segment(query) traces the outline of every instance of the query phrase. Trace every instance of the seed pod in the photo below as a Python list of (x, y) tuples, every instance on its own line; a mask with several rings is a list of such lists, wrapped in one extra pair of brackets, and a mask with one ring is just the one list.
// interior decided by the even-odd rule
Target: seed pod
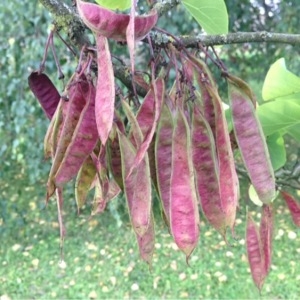
[(82, 165), (78, 173), (75, 184), (75, 197), (78, 210), (78, 213), (84, 204), (85, 204), (88, 192), (93, 182), (96, 175), (96, 168), (92, 159), (89, 155)]
[(177, 113), (175, 121), (175, 126), (172, 137), (173, 141), (172, 150), (172, 170), (170, 186), (170, 220), (171, 230), (174, 240), (177, 245), (186, 255), (187, 261), (198, 242), (199, 234), (199, 217), (196, 194), (194, 183), (194, 177), (192, 161), (192, 155), (190, 133), (190, 129), (183, 112), (180, 109)]
[(229, 226), (233, 230), (234, 226), (239, 194), (238, 178), (236, 173), (233, 154), (230, 142), (230, 138), (228, 130), (228, 126), (226, 120), (221, 100), (216, 89), (209, 85), (207, 85), (207, 89), (211, 96), (212, 101), (214, 106), (215, 124), (215, 141), (216, 145), (219, 169), (220, 194), (221, 196), (222, 209), (226, 216), (226, 226)]
[(264, 265), (265, 265), (263, 252), (260, 238), (259, 234), (258, 229), (250, 214), (248, 214), (247, 222), (246, 239), (246, 243), (248, 259), (253, 280), (255, 284), (260, 291), (264, 283), (265, 276)]
[(173, 127), (174, 127), (171, 113), (167, 105), (165, 103), (162, 108), (161, 116), (159, 122), (156, 134), (155, 148), (156, 168), (156, 173), (158, 190), (162, 204), (163, 211), (166, 218), (167, 223), (170, 224), (170, 184), (172, 169), (172, 143)]
[(268, 204), (274, 199), (276, 194), (275, 185), (275, 178), (266, 142), (261, 125), (256, 114), (253, 104), (248, 94), (250, 92), (242, 90), (238, 84), (229, 77), (228, 79), (230, 103), (232, 110), (232, 117), (234, 132), (239, 149), (253, 186), (262, 202)]
[(47, 199), (49, 199), (53, 194), (55, 190), (54, 177), (56, 173), (59, 168), (65, 154), (67, 148), (70, 143), (81, 113), (85, 105), (86, 100), (84, 96), (89, 89), (89, 85), (84, 75), (70, 85), (69, 94), (69, 101), (67, 110), (66, 114), (66, 118), (63, 125), (61, 134), (60, 134), (55, 154), (50, 172), (47, 184)]
[(105, 145), (112, 127), (114, 115), (115, 91), (114, 73), (109, 48), (108, 42), (106, 38), (98, 34), (96, 37), (97, 51), (97, 56), (98, 74), (96, 92), (96, 99), (95, 110), (97, 127), (100, 139), (103, 145)]
[(225, 237), (226, 229), (226, 222), (225, 215), (222, 209), (219, 180), (219, 174), (215, 143), (211, 129), (201, 112), (201, 108), (199, 102), (199, 98), (195, 98), (192, 114), (192, 126), (191, 130), (192, 144), (192, 153), (195, 176), (195, 180), (199, 199), (205, 216), (211, 225)]
[(86, 105), (82, 111), (73, 134), (72, 139), (66, 150), (64, 157), (55, 175), (55, 184), (58, 186), (70, 181), (78, 172), (81, 166), (85, 160), (91, 153), (95, 147), (97, 143), (98, 139), (98, 134), (96, 126), (95, 113), (95, 89), (92, 83), (90, 81), (88, 92), (84, 94)]
[[(125, 14), (116, 13), (98, 5), (77, 0), (77, 4), (78, 12), (83, 21), (86, 25), (88, 27), (97, 34), (120, 41), (126, 41), (126, 30), (129, 24), (130, 16)], [(156, 10), (151, 10), (148, 15), (139, 16), (135, 17), (134, 26), (134, 32), (136, 40), (140, 40), (144, 38), (155, 25), (158, 19), (158, 15)]]
[(136, 155), (136, 151), (128, 138), (119, 131), (118, 132), (122, 161), (122, 172), (124, 183), (124, 188), (131, 220), (134, 231), (141, 237), (147, 232), (150, 223), (151, 215), (151, 204), (152, 200), (151, 189), (151, 181), (148, 157), (146, 154), (140, 165), (129, 175), (128, 175), (134, 161)]
[(269, 205), (263, 205), (262, 211), (262, 215), (260, 225), (260, 236), (262, 248), (262, 250), (264, 257), (264, 268), (265, 276), (267, 276), (270, 270), (271, 265), (272, 253), (272, 249), (273, 227), (273, 216), (272, 207)]
[(281, 191), (281, 194), (287, 205), (293, 220), (294, 224), (298, 227), (300, 227), (300, 205), (293, 196), (285, 191)]
[(60, 100), (60, 95), (56, 88), (52, 82), (46, 74), (35, 71), (30, 74), (28, 78), (28, 83), (31, 90), (39, 102), (42, 108), (48, 119), (52, 119)]
[(204, 117), (210, 126), (212, 130), (213, 134), (215, 134), (215, 111), (213, 102), (211, 94), (207, 88), (207, 85), (211, 86), (215, 90), (217, 87), (215, 81), (208, 67), (204, 61), (195, 57), (194, 55), (188, 54), (189, 61), (188, 59), (186, 63), (186, 67), (190, 73), (193, 69), (194, 76), (200, 90), (202, 102), (202, 113)]
[(108, 164), (110, 172), (111, 172), (115, 180), (121, 189), (123, 189), (122, 165), (121, 158), (121, 153), (120, 149), (119, 140), (117, 133), (116, 125), (114, 125), (111, 132), (110, 137), (107, 144)]
[[(133, 168), (136, 168), (143, 159), (150, 145), (154, 135), (159, 120), (162, 104), (163, 104), (165, 87), (164, 80), (165, 79), (159, 78), (155, 80), (153, 84), (153, 88), (150, 90), (146, 96), (146, 98), (154, 98), (153, 100), (151, 99), (146, 99), (145, 101), (154, 103), (154, 113), (152, 121), (149, 125), (150, 125), (149, 128), (141, 145), (139, 145), (137, 155), (133, 164), (131, 172), (132, 172)], [(140, 120), (142, 116), (140, 112)], [(142, 126), (144, 127), (145, 122)]]
[(63, 100), (61, 100), (51, 121), (48, 127), (44, 140), (44, 158), (47, 159), (54, 156), (55, 155), (54, 148), (56, 148), (57, 147), (53, 145), (54, 142), (57, 143), (57, 137), (59, 129), (62, 125), (63, 120), (62, 107)]
[(154, 223), (154, 219), (153, 212), (151, 215), (150, 222), (149, 226), (145, 234), (141, 237), (137, 235), (136, 234), (140, 256), (149, 266), (151, 268), (152, 263), (152, 259), (155, 247), (155, 234)]

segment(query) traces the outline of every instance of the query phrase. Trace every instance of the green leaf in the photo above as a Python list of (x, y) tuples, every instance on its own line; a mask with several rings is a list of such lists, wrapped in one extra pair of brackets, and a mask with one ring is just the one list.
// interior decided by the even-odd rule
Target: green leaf
[(284, 141), (283, 136), (278, 132), (267, 137), (267, 144), (273, 168), (275, 171), (279, 169), (285, 165), (286, 161), (286, 153)]
[(293, 137), (294, 139), (300, 143), (300, 124), (296, 124), (298, 125), (295, 125), (289, 128), (287, 128), (286, 133)]
[(130, 8), (131, 6), (131, 0), (95, 0), (99, 5), (108, 9), (115, 10), (125, 10)]
[(275, 62), (270, 68), (266, 76), (263, 87), (262, 92), (263, 99), (266, 101), (278, 98), (284, 99), (291, 98), (296, 99), (300, 104), (300, 78), (288, 70), (287, 69), (285, 63), (285, 58), (281, 58)]
[(228, 15), (226, 6), (224, 0), (182, 0), (183, 4), (188, 11), (196, 20), (205, 31), (209, 34), (228, 34)]
[(262, 207), (263, 204), (259, 198), (252, 184), (251, 184), (249, 188), (248, 193), (250, 200), (256, 205), (260, 207)]
[(300, 124), (300, 105), (299, 105), (292, 101), (278, 101), (276, 100), (262, 105), (257, 108), (257, 113), (263, 129), (265, 135), (268, 136), (276, 132), (284, 130), (286, 131), (292, 127)]

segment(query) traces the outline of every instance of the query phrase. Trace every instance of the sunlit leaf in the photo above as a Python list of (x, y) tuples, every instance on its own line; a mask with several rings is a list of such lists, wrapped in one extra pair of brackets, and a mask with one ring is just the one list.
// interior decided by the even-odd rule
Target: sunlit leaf
[(287, 96), (289, 99), (293, 99), (300, 102), (300, 78), (288, 70), (287, 69), (285, 63), (285, 58), (281, 58), (275, 62), (270, 68), (266, 76), (263, 87), (262, 94), (264, 100), (271, 100), (277, 98), (279, 98), (287, 100)]
[(283, 130), (287, 131), (289, 128), (300, 124), (300, 105), (298, 105), (292, 101), (274, 101), (272, 102), (266, 103), (262, 105), (257, 108), (258, 116), (263, 128), (264, 134), (267, 136), (272, 134), (278, 131)]
[(283, 136), (279, 133), (275, 133), (267, 137), (267, 144), (271, 160), (272, 165), (274, 170), (277, 170), (285, 165), (286, 161), (286, 153), (284, 141)]
[(203, 0), (182, 0), (183, 4), (188, 11), (196, 20), (205, 31), (209, 34), (228, 34), (228, 15), (226, 6), (224, 0), (209, 0), (211, 1)]
[(121, 10), (125, 10), (130, 8), (131, 6), (131, 0), (95, 0), (98, 4), (104, 7), (113, 10), (117, 10), (115, 9)]

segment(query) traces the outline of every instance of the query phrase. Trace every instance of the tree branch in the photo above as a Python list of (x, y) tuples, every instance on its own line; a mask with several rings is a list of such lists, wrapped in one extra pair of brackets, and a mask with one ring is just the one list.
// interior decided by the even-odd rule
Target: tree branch
[(178, 41), (174, 41), (174, 38), (165, 34), (156, 31), (151, 33), (151, 37), (153, 44), (160, 47), (165, 46), (170, 43), (177, 47), (183, 46), (187, 48), (197, 48), (199, 43), (200, 43), (204, 46), (225, 45), (230, 44), (255, 43), (260, 43), (264, 42), (269, 43), (278, 43), (294, 45), (300, 45), (300, 34), (271, 33), (266, 31), (258, 32), (243, 32), (233, 33), (218, 35), (206, 35), (200, 34), (196, 36), (178, 36)]

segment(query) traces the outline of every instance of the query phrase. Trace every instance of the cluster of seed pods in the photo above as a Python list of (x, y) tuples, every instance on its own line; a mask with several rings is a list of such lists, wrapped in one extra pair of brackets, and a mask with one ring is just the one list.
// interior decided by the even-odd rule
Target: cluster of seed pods
[[(75, 178), (75, 198), (79, 210), (86, 204), (88, 192), (93, 189), (94, 193), (92, 214), (103, 213), (107, 203), (124, 191), (132, 226), (136, 236), (141, 258), (151, 266), (155, 236), (152, 197), (159, 194), (164, 219), (175, 242), (188, 259), (198, 243), (200, 232), (199, 208), (208, 222), (226, 239), (227, 227), (233, 231), (239, 198), (239, 185), (226, 118), (216, 83), (205, 62), (189, 52), (175, 52), (180, 62), (174, 62), (178, 75), (171, 89), (167, 89), (170, 79), (163, 71), (157, 77), (153, 71), (151, 84), (144, 84), (148, 91), (138, 110), (123, 99), (118, 107), (115, 103), (115, 83), (110, 51), (107, 38), (127, 42), (130, 49), (130, 56), (134, 58), (134, 42), (143, 38), (155, 25), (158, 17), (156, 11), (152, 11), (147, 15), (135, 17), (110, 11), (93, 4), (77, 0), (78, 11), (84, 23), (93, 31), (96, 40), (98, 73), (93, 76), (89, 73), (90, 55), (86, 62), (82, 62), (81, 71), (70, 78), (62, 97), (45, 73), (33, 72), (29, 77), (29, 85), (51, 122), (44, 140), (45, 157), (53, 160), (47, 184), (47, 201), (55, 194), (57, 199), (61, 238), (65, 235), (62, 216), (63, 203), (62, 190), (65, 184)], [(227, 79), (233, 126), (236, 141), (252, 184), (263, 204), (261, 224), (259, 230), (249, 214), (246, 233), (247, 250), (252, 276), (256, 285), (260, 290), (270, 269), (273, 222), (271, 203), (275, 196), (275, 179), (263, 133), (255, 111), (255, 100), (249, 87), (243, 80), (227, 74)], [(284, 191), (283, 196), (292, 212), (295, 223), (299, 226), (299, 205)], [(139, 78), (133, 75), (133, 84), (136, 77), (139, 85)]]

